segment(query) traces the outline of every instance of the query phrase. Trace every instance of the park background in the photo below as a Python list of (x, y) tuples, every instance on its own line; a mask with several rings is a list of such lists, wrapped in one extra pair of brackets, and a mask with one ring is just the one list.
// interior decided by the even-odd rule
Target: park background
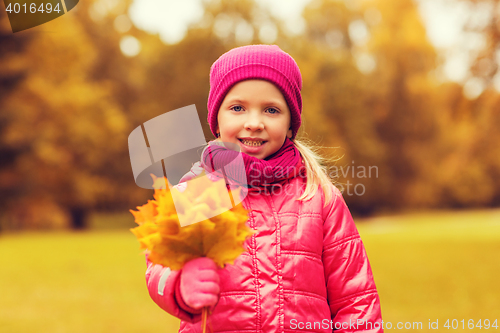
[[(180, 38), (152, 32), (143, 21), (130, 19), (137, 13), (133, 1), (83, 0), (69, 13), (43, 25), (13, 35), (4, 7), (0, 6), (0, 330), (7, 332), (175, 332), (179, 321), (164, 313), (149, 299), (144, 280), (145, 262), (134, 236), (127, 229), (135, 225), (129, 211), (152, 197), (151, 191), (138, 188), (134, 182), (126, 143), (130, 131), (154, 116), (195, 103), (207, 141), (214, 139), (206, 122), (209, 66), (224, 52), (236, 46), (259, 43), (276, 44), (295, 58), (303, 74), (303, 122), (298, 136), (316, 143), (323, 154), (339, 159), (329, 166), (354, 216), (369, 255), (380, 296), (384, 322), (423, 322), (422, 331), (428, 331), (428, 322), (439, 320), (440, 331), (447, 319), (465, 320), (466, 331), (470, 318), (475, 322), (500, 319), (500, 287), (496, 281), (500, 271), (500, 66), (500, 0), (443, 0), (451, 10), (432, 13), (460, 32), (458, 42), (435, 46), (422, 12), (427, 0), (315, 0), (307, 2), (299, 20), (288, 21), (260, 1), (203, 0), (200, 12)], [(458, 13), (460, 21), (447, 17)]]

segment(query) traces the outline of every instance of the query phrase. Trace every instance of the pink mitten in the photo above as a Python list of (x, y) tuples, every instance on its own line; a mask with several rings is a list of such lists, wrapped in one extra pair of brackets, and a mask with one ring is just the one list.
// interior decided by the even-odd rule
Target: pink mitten
[(217, 271), (217, 267), (213, 260), (205, 257), (204, 257), (191, 260), (184, 265), (181, 272), (180, 281), (180, 295), (185, 304), (191, 308), (197, 310), (207, 306), (214, 306), (218, 301), (219, 294), (220, 290), (219, 285), (219, 276)]

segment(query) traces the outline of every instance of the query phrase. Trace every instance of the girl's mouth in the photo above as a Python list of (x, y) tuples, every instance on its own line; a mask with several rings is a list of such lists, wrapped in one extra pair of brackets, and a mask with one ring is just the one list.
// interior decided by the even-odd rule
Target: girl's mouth
[(237, 139), (240, 141), (241, 145), (242, 152), (249, 154), (259, 154), (267, 142), (268, 141), (261, 141), (247, 140)]
[(242, 139), (237, 139), (245, 145), (251, 147), (259, 147), (263, 145), (266, 141), (247, 140)]

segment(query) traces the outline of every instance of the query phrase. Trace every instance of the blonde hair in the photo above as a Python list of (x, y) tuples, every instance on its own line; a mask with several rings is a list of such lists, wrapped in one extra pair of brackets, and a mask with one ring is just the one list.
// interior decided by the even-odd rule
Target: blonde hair
[(326, 158), (320, 155), (319, 149), (324, 147), (317, 146), (307, 140), (301, 138), (300, 140), (295, 138), (292, 141), (299, 151), (304, 161), (306, 169), (307, 182), (304, 192), (297, 200), (304, 201), (308, 200), (313, 197), (320, 185), (325, 197), (325, 207), (332, 199), (332, 193), (330, 189), (331, 185), (335, 185), (335, 179), (337, 175), (329, 175), (327, 168), (329, 164), (333, 164), (341, 158), (339, 157)]

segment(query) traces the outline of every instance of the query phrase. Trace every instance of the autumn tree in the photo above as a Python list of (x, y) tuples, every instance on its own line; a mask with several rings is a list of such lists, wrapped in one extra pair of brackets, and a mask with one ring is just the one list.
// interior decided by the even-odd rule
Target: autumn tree
[(500, 138), (498, 127), (500, 120), (500, 69), (499, 65), (500, 35), (500, 1), (460, 0), (457, 4), (467, 6), (465, 24), (462, 28), (462, 37), (476, 40), (477, 48), (460, 50), (469, 54), (470, 62), (463, 83), (445, 83), (437, 93), (442, 107), (441, 124), (447, 130), (443, 132), (443, 143), (447, 151), (440, 164), (440, 172), (439, 178), (442, 182), (444, 204), (453, 207), (463, 208), (472, 206), (477, 207), (486, 206), (497, 207), (500, 203), (500, 159), (498, 154)]
[[(64, 225), (68, 218), (73, 228), (85, 228), (89, 210), (120, 205), (124, 210), (129, 198), (138, 195), (137, 188), (133, 182), (127, 151), (127, 135), (132, 130), (123, 101), (129, 91), (119, 89), (133, 81), (127, 75), (132, 66), (119, 51), (120, 34), (110, 27), (113, 18), (90, 24), (89, 13), (92, 2), (81, 3), (72, 11), (66, 15), (39, 27), (32, 29), (33, 37), (27, 44), (17, 63), (23, 70), (25, 77), (3, 100), (2, 113), (8, 117), (2, 132), (2, 149), (13, 149), (17, 155), (10, 168), (2, 168), (19, 195), (4, 197), (2, 201), (6, 207), (7, 225), (15, 227)], [(110, 63), (119, 75), (99, 75)], [(126, 11), (126, 6), (116, 9), (110, 16), (116, 16)], [(124, 82), (121, 86), (116, 82)]]
[[(8, 95), (19, 86), (19, 85), (28, 74), (23, 65), (22, 57), (26, 47), (33, 35), (29, 33), (21, 33), (15, 36), (12, 33), (6, 12), (0, 10), (0, 62), (2, 65), (0, 68), (0, 198), (15, 197), (19, 196), (20, 189), (17, 185), (17, 180), (15, 176), (15, 165), (17, 160), (22, 152), (27, 147), (19, 146), (6, 145), (4, 133), (10, 122), (12, 117), (9, 113), (5, 112), (5, 101)], [(0, 209), (5, 209), (5, 200), (0, 200)], [(2, 225), (0, 222), (0, 230)]]

